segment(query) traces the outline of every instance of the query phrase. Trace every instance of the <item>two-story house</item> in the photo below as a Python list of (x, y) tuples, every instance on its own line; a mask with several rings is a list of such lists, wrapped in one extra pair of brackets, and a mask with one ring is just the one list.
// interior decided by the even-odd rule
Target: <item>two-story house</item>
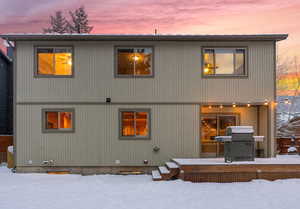
[(287, 34), (241, 35), (117, 35), (75, 34), (71, 35), (27, 34), (7, 34), (0, 37), (15, 44), (14, 75), (14, 137), (16, 170), (20, 172), (45, 171), (50, 167), (69, 169), (76, 169), (88, 168), (103, 172), (115, 171), (119, 168), (148, 168), (159, 165), (173, 157), (188, 158), (208, 157), (222, 155), (222, 146), (214, 141), (214, 136), (225, 134), (225, 128), (230, 125), (250, 125), (254, 127), (256, 135), (266, 136), (264, 142), (257, 145), (260, 156), (275, 156), (276, 42), (287, 38)]

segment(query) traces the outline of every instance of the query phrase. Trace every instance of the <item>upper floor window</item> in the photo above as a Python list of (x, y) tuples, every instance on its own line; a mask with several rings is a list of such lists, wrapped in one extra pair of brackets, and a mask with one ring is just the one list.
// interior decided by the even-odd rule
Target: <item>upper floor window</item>
[(244, 48), (204, 48), (203, 51), (203, 75), (208, 76), (219, 76), (217, 75), (224, 76), (233, 76), (237, 75), (238, 76), (242, 76), (246, 75), (246, 49)]
[(116, 50), (116, 76), (119, 77), (146, 77), (153, 76), (153, 48), (151, 47), (117, 47)]
[(42, 115), (43, 113), (43, 132), (73, 132), (74, 130), (74, 109), (44, 109)]
[(72, 52), (72, 48), (70, 47), (37, 47), (36, 50), (36, 56), (37, 64), (36, 62), (37, 67), (36, 74), (38, 76), (57, 76), (68, 77), (73, 75), (72, 58), (73, 60)]
[(149, 138), (150, 134), (150, 110), (148, 109), (122, 109), (124, 110), (120, 110), (120, 138), (125, 138), (123, 139), (130, 138)]

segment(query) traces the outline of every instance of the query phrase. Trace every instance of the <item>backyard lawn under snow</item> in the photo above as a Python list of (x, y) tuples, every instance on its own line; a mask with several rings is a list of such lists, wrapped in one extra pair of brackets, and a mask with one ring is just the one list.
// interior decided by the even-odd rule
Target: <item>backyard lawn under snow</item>
[(278, 209), (299, 208), (300, 192), (300, 179), (280, 180), (273, 182), (260, 180), (244, 183), (225, 183), (221, 184), (213, 183), (194, 183), (184, 182), (180, 180), (164, 182), (153, 182), (150, 175), (125, 176), (111, 175), (83, 176), (75, 175), (22, 174), (17, 174), (11, 173), (6, 167), (0, 167), (0, 209), (97, 209), (162, 209), (213, 209), (222, 209), (226, 208), (231, 209)]

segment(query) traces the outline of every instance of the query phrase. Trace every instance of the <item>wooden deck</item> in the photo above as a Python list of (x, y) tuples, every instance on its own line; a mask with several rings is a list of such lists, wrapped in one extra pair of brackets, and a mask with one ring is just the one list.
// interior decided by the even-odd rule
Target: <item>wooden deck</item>
[[(172, 159), (171, 162), (167, 162), (166, 166), (160, 167), (155, 173), (154, 181), (163, 180), (180, 179), (185, 181), (198, 182), (217, 182), (221, 183), (232, 182), (244, 182), (256, 179), (274, 180), (292, 178), (300, 178), (300, 156), (286, 156), (275, 158), (265, 158), (257, 159), (253, 162), (241, 162), (225, 163), (223, 158), (205, 159)], [(169, 168), (168, 164), (171, 164), (173, 168)]]

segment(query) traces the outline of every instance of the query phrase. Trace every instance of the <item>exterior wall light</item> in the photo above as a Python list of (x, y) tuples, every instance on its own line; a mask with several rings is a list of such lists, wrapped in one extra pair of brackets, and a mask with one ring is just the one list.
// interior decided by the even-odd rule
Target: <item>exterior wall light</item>
[(284, 104), (291, 104), (291, 101), (290, 100), (286, 98), (284, 101)]
[(233, 103), (232, 106), (234, 109), (236, 107), (236, 103)]

